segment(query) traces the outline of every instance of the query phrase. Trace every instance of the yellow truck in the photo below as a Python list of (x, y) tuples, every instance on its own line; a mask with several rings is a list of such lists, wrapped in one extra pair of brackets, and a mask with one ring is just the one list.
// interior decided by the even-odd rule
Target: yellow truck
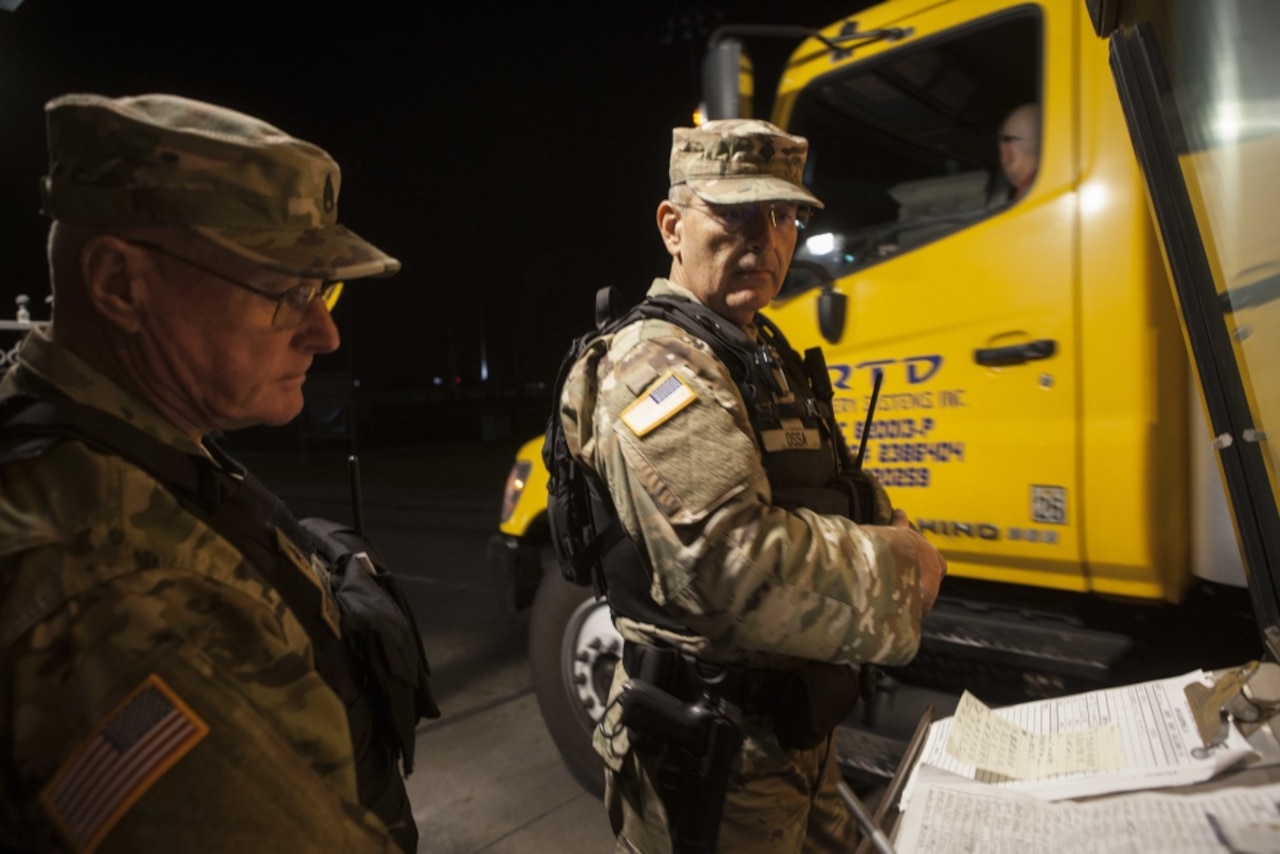
[[(823, 28), (800, 43), (781, 72), (770, 119), (812, 144), (806, 182), (826, 204), (803, 235), (786, 288), (768, 311), (797, 349), (824, 346), (842, 428), (852, 448), (866, 439), (866, 465), (949, 561), (949, 574), (916, 662), (889, 674), (837, 735), (841, 761), (848, 775), (887, 775), (926, 702), (946, 713), (964, 687), (997, 705), (1256, 658), (1258, 634), (1205, 413), (1195, 389), (1166, 267), (1107, 56), (1084, 0), (891, 0)], [(599, 763), (588, 745), (620, 646), (604, 603), (562, 579), (550, 551), (544, 514), (546, 483), (538, 438), (518, 451), (487, 560), (508, 580), (512, 607), (532, 607), (530, 637), (535, 686), (546, 723), (571, 771), (591, 791), (601, 790)], [(726, 30), (709, 45), (703, 96), (711, 119), (751, 110), (748, 47)], [(1039, 163), (1031, 184), (1015, 195), (1001, 167), (999, 136), (1006, 115), (1028, 103), (1039, 108)], [(873, 421), (865, 421), (874, 380), (883, 377)]]

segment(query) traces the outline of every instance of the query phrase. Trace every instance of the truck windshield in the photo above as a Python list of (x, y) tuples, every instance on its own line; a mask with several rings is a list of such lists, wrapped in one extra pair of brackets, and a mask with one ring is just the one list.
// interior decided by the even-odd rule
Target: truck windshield
[[(820, 263), (833, 278), (912, 250), (994, 214), (1015, 202), (1018, 191), (1001, 166), (1000, 140), (1006, 120), (1018, 107), (1039, 101), (1041, 73), (1041, 19), (1035, 7), (1024, 7), (926, 39), (815, 79), (797, 96), (788, 129), (810, 139), (811, 151), (806, 181), (827, 206), (816, 217), (795, 259)], [(783, 293), (795, 293), (815, 284), (795, 277)], [(1038, 147), (1039, 121), (1037, 112), (1031, 126)]]

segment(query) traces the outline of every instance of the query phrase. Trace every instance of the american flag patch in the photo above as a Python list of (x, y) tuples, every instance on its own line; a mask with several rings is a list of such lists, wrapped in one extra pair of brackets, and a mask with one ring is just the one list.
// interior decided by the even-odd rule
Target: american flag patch
[(696, 393), (672, 371), (668, 371), (651, 386), (643, 394), (624, 409), (620, 417), (636, 436), (642, 437), (660, 425), (697, 399)]
[(170, 768), (208, 733), (208, 726), (187, 707), (160, 677), (152, 673), (116, 708), (76, 750), (41, 793), (40, 802), (72, 849), (91, 853), (130, 807)]

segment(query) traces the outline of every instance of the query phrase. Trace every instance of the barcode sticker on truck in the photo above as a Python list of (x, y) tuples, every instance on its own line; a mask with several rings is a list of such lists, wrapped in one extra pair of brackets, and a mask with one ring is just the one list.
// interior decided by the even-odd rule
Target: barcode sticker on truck
[(1066, 524), (1066, 489), (1062, 487), (1032, 485), (1031, 490), (1031, 514), (1034, 522), (1050, 524)]

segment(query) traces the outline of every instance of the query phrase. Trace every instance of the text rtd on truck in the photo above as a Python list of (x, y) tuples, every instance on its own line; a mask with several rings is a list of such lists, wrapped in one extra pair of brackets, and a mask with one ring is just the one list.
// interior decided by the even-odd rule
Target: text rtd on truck
[[(1107, 42), (1097, 38), (1083, 0), (892, 0), (829, 25), (800, 43), (781, 72), (770, 119), (811, 142), (806, 182), (826, 204), (803, 235), (784, 292), (767, 311), (797, 349), (824, 347), (844, 437), (855, 450), (867, 433), (866, 465), (948, 560), (949, 574), (915, 663), (885, 672), (874, 693), (836, 733), (842, 768), (851, 779), (888, 776), (926, 702), (945, 715), (965, 688), (993, 705), (1046, 697), (1256, 658), (1258, 633), (1204, 408), (1197, 393), (1148, 200), (1110, 69)], [(508, 580), (511, 606), (531, 607), (531, 662), (542, 715), (571, 772), (596, 793), (604, 784), (589, 732), (600, 716), (621, 644), (602, 600), (563, 579), (550, 550), (545, 514), (546, 486), (539, 436), (519, 449), (487, 560)], [(725, 27), (708, 48), (703, 94), (709, 119), (748, 114), (749, 41)], [(1024, 103), (1041, 108), (1039, 166), (1031, 185), (1013, 200), (999, 160), (998, 134), (1006, 115)], [(873, 421), (864, 421), (875, 377), (883, 377)]]

